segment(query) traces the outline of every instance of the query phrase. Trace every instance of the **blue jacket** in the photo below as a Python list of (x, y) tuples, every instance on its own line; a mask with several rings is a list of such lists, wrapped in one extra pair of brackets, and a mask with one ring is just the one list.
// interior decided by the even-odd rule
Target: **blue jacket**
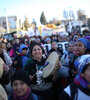
[[(22, 44), (19, 49), (19, 51), (14, 58), (14, 61), (17, 61), (17, 64), (15, 66), (13, 63), (13, 68), (14, 66), (17, 70), (22, 69), (23, 69), (25, 64), (28, 59), (27, 54), (29, 49), (28, 48), (25, 44)], [(26, 55), (24, 55), (22, 54), (22, 50), (23, 48), (27, 48), (28, 49)]]

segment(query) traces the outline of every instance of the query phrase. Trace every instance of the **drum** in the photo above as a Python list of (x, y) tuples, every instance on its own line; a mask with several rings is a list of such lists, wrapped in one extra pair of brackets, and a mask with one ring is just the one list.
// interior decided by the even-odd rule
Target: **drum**
[(47, 82), (49, 83), (43, 83), (39, 85), (35, 85), (37, 84), (33, 85), (35, 84), (30, 85), (31, 90), (36, 91), (43, 91), (47, 90), (51, 88), (53, 84), (52, 82)]
[(0, 58), (0, 79), (2, 77), (3, 73), (3, 68), (4, 60), (3, 62), (2, 58)]
[[(58, 56), (57, 52), (52, 52), (47, 59), (45, 63), (49, 62), (49, 64), (45, 67), (44, 67), (42, 71), (43, 75), (43, 78), (47, 78), (49, 76), (53, 76), (53, 78), (58, 78), (56, 77), (57, 75), (55, 74), (58, 74), (59, 70), (59, 65), (58, 67), (59, 61), (59, 54)], [(54, 80), (55, 80), (56, 79), (54, 79)]]
[[(44, 78), (48, 78), (46, 77), (52, 76), (52, 78), (51, 78), (53, 81), (57, 79), (57, 77), (59, 74), (59, 70), (57, 69), (59, 69), (58, 65), (59, 61), (59, 54), (58, 56), (57, 52), (52, 52), (48, 58), (47, 59), (42, 69), (42, 77)], [(37, 84), (33, 85), (35, 84), (30, 85), (31, 89), (35, 91), (44, 91), (50, 89), (53, 85), (53, 83), (52, 82), (44, 83), (46, 82), (41, 82), (41, 84), (39, 85)]]
[(7, 94), (5, 90), (0, 83), (0, 100), (8, 100)]

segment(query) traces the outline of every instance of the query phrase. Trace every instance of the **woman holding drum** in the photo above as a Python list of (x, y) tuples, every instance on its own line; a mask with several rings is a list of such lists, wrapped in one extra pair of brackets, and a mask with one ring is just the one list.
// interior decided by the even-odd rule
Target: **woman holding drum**
[[(34, 43), (31, 48), (31, 53), (32, 57), (27, 61), (25, 67), (24, 66), (25, 71), (27, 71), (29, 75), (31, 83), (31, 88), (33, 92), (37, 94), (40, 100), (56, 100), (56, 97), (55, 96), (57, 95), (53, 94), (57, 91), (54, 92), (56, 81), (55, 79), (53, 83), (53, 79), (52, 81), (53, 77), (53, 75), (51, 76), (47, 76), (46, 74), (46, 77), (43, 77), (43, 69), (47, 67), (49, 64), (49, 62), (46, 62), (46, 59), (44, 55), (43, 57), (44, 51), (40, 44), (36, 43)], [(51, 68), (47, 69), (49, 70), (53, 69)], [(57, 90), (61, 90), (60, 88)], [(55, 59), (54, 57), (53, 59)], [(56, 86), (57, 88), (57, 85)]]

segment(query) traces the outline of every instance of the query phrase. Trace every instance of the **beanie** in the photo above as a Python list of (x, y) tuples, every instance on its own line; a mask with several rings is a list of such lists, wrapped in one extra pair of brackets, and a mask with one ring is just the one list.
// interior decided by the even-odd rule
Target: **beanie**
[(24, 82), (25, 83), (29, 86), (30, 84), (30, 80), (28, 74), (23, 70), (18, 70), (20, 71), (15, 71), (11, 78), (11, 87), (12, 85), (15, 80), (19, 80)]
[(48, 37), (45, 41), (47, 42), (47, 41), (52, 39), (49, 38)]
[(90, 40), (90, 36), (86, 36), (86, 39)]
[(88, 40), (85, 38), (80, 38), (76, 41), (78, 41), (82, 42), (85, 46), (87, 49), (88, 45)]
[(85, 65), (90, 63), (90, 54), (85, 54), (87, 55), (83, 55), (79, 57), (75, 60), (74, 65), (79, 72), (79, 75), (81, 73), (85, 66)]
[(90, 41), (88, 41), (87, 49), (90, 50)]

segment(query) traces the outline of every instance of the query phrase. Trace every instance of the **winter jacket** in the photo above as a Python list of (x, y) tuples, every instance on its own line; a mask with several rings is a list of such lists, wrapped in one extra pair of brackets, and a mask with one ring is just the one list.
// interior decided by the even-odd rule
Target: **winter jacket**
[(9, 57), (13, 57), (11, 58), (15, 57), (16, 53), (16, 51), (17, 53), (20, 45), (16, 43), (15, 43), (10, 51), (9, 55), (11, 56)]
[[(11, 72), (11, 68), (8, 72), (4, 72), (2, 78), (0, 80), (0, 84), (4, 85), (3, 86), (9, 83), (10, 79)], [(12, 63), (12, 61), (10, 57), (6, 51), (4, 50), (3, 49), (3, 54), (0, 54), (1, 59), (2, 58), (6, 65), (11, 65)]]
[(4, 60), (6, 65), (8, 65), (12, 64), (12, 62), (11, 58), (6, 51), (3, 51)]
[(61, 77), (72, 77), (72, 70), (75, 70), (74, 63), (75, 60), (78, 56), (73, 53), (69, 52), (67, 52), (62, 56), (61, 61), (61, 65), (62, 65), (59, 71)]
[[(58, 95), (62, 90), (61, 81), (60, 83), (60, 78), (59, 78), (54, 82), (52, 82), (52, 77), (48, 77), (44, 79), (45, 83), (47, 83), (51, 82), (53, 86), (50, 88), (46, 90), (39, 91), (35, 90), (33, 90), (33, 92), (40, 96), (42, 99), (39, 100), (57, 100), (56, 97), (57, 99)], [(40, 68), (45, 64), (46, 59), (42, 57), (42, 58), (41, 62), (36, 61), (35, 59), (29, 58), (27, 62), (26, 63), (25, 68), (24, 66), (25, 72), (26, 70), (29, 75), (34, 75), (36, 72), (36, 63), (39, 69)], [(32, 79), (31, 84), (37, 85), (36, 80), (36, 78), (37, 80), (36, 75), (33, 80)]]
[[(60, 95), (58, 100), (90, 100), (90, 90), (82, 87), (74, 83), (74, 85), (71, 89), (70, 85), (64, 89), (64, 90)], [(73, 92), (72, 89), (72, 88), (74, 88)], [(74, 97), (71, 96), (74, 95)], [(72, 84), (73, 84), (73, 83), (72, 82)], [(76, 91), (76, 92), (75, 93), (75, 91)]]
[[(23, 69), (26, 62), (28, 60), (27, 53), (25, 54), (27, 55), (22, 54), (22, 49), (24, 48), (28, 48), (26, 45), (22, 44), (19, 49), (19, 53), (18, 51), (14, 58), (14, 61), (17, 61), (17, 64), (14, 64), (13, 62), (13, 68), (17, 69), (15, 70)], [(28, 51), (27, 50), (27, 52), (28, 52)]]

